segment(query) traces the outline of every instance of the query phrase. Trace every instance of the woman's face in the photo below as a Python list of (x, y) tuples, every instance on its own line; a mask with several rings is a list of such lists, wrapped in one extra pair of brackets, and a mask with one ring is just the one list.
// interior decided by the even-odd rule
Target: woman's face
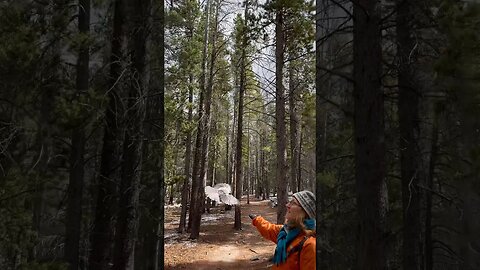
[(299, 218), (305, 218), (306, 216), (306, 214), (302, 207), (300, 205), (296, 198), (292, 198), (292, 200), (286, 204), (287, 210), (286, 217), (285, 215), (286, 220), (293, 220)]

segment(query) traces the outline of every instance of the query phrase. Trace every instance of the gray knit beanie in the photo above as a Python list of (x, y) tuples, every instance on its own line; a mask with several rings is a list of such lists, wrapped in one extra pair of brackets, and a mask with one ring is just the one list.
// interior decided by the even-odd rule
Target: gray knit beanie
[(315, 219), (316, 213), (316, 198), (314, 194), (312, 192), (305, 190), (306, 191), (301, 191), (294, 194), (293, 193), (293, 197), (297, 199), (301, 206), (305, 211), (310, 219)]

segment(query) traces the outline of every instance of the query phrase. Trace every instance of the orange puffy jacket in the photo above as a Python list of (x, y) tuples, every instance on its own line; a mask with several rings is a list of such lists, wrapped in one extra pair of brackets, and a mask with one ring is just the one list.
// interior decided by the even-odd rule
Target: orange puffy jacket
[[(306, 241), (305, 241), (301, 250), (300, 256), (298, 256), (298, 251), (293, 253), (288, 256), (286, 261), (282, 264), (278, 265), (273, 265), (272, 269), (277, 270), (294, 270), (298, 269), (305, 270), (312, 270), (316, 269), (316, 241), (315, 237), (308, 237)], [(252, 223), (257, 229), (263, 237), (276, 243), (277, 243), (277, 237), (283, 225), (273, 224), (267, 221), (261, 216), (258, 216), (252, 220)], [(305, 233), (300, 233), (289, 245), (287, 248), (287, 255), (290, 250), (298, 245), (305, 237)]]

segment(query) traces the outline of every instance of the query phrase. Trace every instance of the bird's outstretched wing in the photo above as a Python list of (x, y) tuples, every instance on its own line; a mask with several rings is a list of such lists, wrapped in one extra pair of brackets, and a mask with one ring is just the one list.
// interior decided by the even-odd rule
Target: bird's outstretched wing
[(239, 204), (239, 200), (233, 196), (229, 194), (220, 194), (220, 200), (224, 203), (228, 205), (235, 205)]
[(216, 189), (220, 192), (226, 194), (231, 194), (231, 186), (228, 184), (224, 183), (220, 183), (213, 186), (215, 187), (212, 187)]
[(210, 186), (206, 186), (205, 188), (205, 192), (206, 196), (212, 200), (219, 202), (220, 202), (219, 193), (217, 189), (213, 188)]

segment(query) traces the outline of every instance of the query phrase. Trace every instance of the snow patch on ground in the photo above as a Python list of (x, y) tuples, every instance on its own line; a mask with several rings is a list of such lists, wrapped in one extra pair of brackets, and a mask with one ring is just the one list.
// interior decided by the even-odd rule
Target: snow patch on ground
[(187, 241), (180, 241), (180, 239), (177, 239), (168, 243), (165, 243), (164, 246), (166, 247), (174, 245), (179, 245), (185, 248), (192, 248), (197, 246), (197, 242)]
[[(218, 220), (232, 218), (234, 217), (234, 212), (230, 213), (221, 213), (203, 214), (201, 220), (201, 224), (207, 223), (211, 223)], [(178, 221), (180, 220), (172, 220), (174, 221), (166, 222), (166, 224), (171, 225), (178, 226), (180, 222)], [(188, 219), (187, 217), (187, 221), (188, 223)]]
[(183, 246), (188, 248), (192, 247), (196, 247), (197, 245), (197, 243), (195, 242), (187, 241), (186, 243), (185, 241)]
[(170, 242), (178, 241), (181, 237), (182, 235), (176, 232), (172, 232), (170, 233), (165, 233), (164, 236), (164, 241), (167, 242), (167, 241)]
[(223, 219), (233, 219), (234, 217), (234, 213), (235, 213), (232, 209), (232, 211), (219, 212), (215, 213), (206, 213), (202, 215), (202, 219), (201, 220), (202, 224), (207, 223), (211, 223), (218, 220)]
[(171, 233), (166, 233), (164, 234), (164, 238), (166, 239), (174, 237), (176, 237), (180, 236), (180, 234), (176, 232), (169, 232)]
[(231, 215), (229, 214), (223, 213), (225, 214), (208, 214), (202, 215), (202, 222), (210, 222), (215, 221), (217, 220), (231, 217)]
[(198, 244), (195, 240), (191, 240), (187, 238), (189, 234), (181, 234), (176, 232), (172, 232), (170, 233), (165, 233), (164, 238), (165, 246), (180, 245), (187, 248), (194, 247)]
[(171, 208), (180, 208), (181, 206), (181, 204), (174, 204), (172, 205), (164, 205), (164, 208), (168, 208), (166, 209)]

